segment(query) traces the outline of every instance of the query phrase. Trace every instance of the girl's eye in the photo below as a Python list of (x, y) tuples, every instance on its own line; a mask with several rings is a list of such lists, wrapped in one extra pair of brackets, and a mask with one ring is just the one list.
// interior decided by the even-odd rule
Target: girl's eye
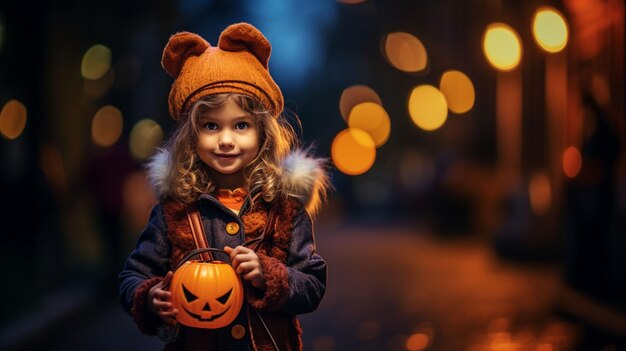
[(217, 124), (213, 122), (209, 122), (205, 124), (205, 128), (209, 130), (216, 130), (218, 126), (217, 125)]
[(235, 126), (236, 130), (237, 129), (243, 130), (249, 128), (249, 123), (245, 122), (238, 122)]

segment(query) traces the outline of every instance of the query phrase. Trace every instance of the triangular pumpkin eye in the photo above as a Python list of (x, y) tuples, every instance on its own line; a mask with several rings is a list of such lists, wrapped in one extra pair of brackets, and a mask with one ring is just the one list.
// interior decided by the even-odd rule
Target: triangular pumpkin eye
[(198, 297), (191, 293), (184, 285), (185, 284), (181, 284), (183, 289), (184, 294), (187, 301), (188, 302), (190, 303), (196, 300)]
[(227, 302), (231, 294), (233, 289), (231, 288), (227, 293), (222, 296), (217, 298), (218, 302), (219, 302), (223, 305)]

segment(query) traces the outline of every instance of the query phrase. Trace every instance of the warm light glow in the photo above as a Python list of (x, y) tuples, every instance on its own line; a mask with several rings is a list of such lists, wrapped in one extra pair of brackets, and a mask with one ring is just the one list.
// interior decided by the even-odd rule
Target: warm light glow
[(429, 339), (428, 335), (421, 333), (415, 333), (408, 338), (406, 342), (406, 346), (407, 350), (412, 351), (419, 351), (423, 350), (427, 348), (429, 344)]
[(388, 35), (384, 38), (384, 55), (392, 66), (404, 72), (417, 72), (423, 70), (427, 67), (428, 59), (426, 49), (420, 40), (411, 34), (402, 32), (396, 32)]
[(475, 100), (475, 91), (474, 86), (470, 78), (461, 71), (453, 70), (448, 70), (442, 76), (440, 82), (440, 89), (446, 100), (450, 111), (457, 114), (461, 114), (467, 112), (473, 107)]
[(121, 135), (123, 127), (123, 118), (120, 110), (112, 106), (104, 106), (96, 113), (92, 121), (91, 130), (92, 138), (95, 144), (104, 147), (110, 146), (116, 143)]
[(155, 152), (155, 148), (161, 144), (163, 135), (161, 127), (154, 121), (150, 119), (144, 119), (140, 121), (132, 128), (129, 139), (131, 155), (139, 160), (144, 160), (150, 157)]
[(591, 88), (593, 93), (593, 97), (595, 98), (597, 103), (601, 106), (605, 106), (610, 104), (611, 94), (611, 87), (610, 87), (606, 77), (601, 74), (596, 72), (592, 74), (591, 84)]
[(484, 53), (489, 63), (495, 68), (502, 71), (508, 71), (517, 67), (521, 59), (522, 50), (521, 46), (521, 42), (517, 33), (508, 25), (501, 23), (495, 23), (488, 26), (483, 37), (483, 47)]
[(377, 92), (371, 88), (367, 86), (363, 85), (354, 85), (344, 89), (341, 95), (339, 104), (340, 112), (345, 121), (348, 117), (353, 107), (361, 103), (366, 102), (373, 102), (378, 104), (382, 106), (382, 101)]
[(435, 130), (441, 127), (445, 122), (447, 118), (447, 112), (448, 108), (446, 100), (444, 96), (437, 88), (430, 85), (422, 85), (413, 89), (409, 99), (408, 105), (409, 113), (414, 123), (420, 128), (429, 131)]
[(563, 167), (564, 172), (567, 177), (572, 178), (576, 177), (579, 173), (582, 167), (582, 157), (580, 152), (575, 146), (570, 146), (564, 152), (562, 161)]
[(369, 170), (374, 163), (376, 156), (376, 149), (375, 144), (369, 134), (362, 130), (353, 128), (349, 128), (342, 131), (336, 136), (332, 143), (331, 150), (331, 156), (334, 163), (338, 170), (348, 175), (359, 175), (364, 173)]
[(529, 183), (529, 196), (532, 210), (535, 214), (540, 216), (543, 215), (549, 211), (551, 204), (552, 197), (550, 180), (548, 174), (541, 172), (537, 172), (531, 176)]
[(553, 345), (548, 343), (541, 343), (534, 349), (537, 351), (553, 351), (555, 350)]
[(377, 147), (382, 146), (389, 138), (391, 126), (389, 116), (383, 107), (378, 104), (371, 102), (366, 102), (358, 105), (353, 108), (349, 115), (348, 122), (348, 126), (351, 128), (361, 129), (369, 134)]
[(110, 69), (111, 57), (111, 50), (102, 45), (94, 45), (83, 56), (81, 67), (81, 73), (84, 78), (94, 80), (101, 78)]
[(25, 106), (20, 102), (16, 100), (9, 100), (2, 109), (0, 113), (0, 134), (7, 139), (12, 140), (20, 136), (25, 127), (27, 118), (27, 111)]
[(534, 37), (539, 46), (548, 52), (553, 53), (561, 51), (566, 45), (568, 41), (568, 26), (562, 14), (557, 10), (551, 7), (544, 6), (539, 8), (534, 15), (532, 23), (532, 28)]
[(488, 334), (493, 335), (506, 332), (509, 330), (510, 326), (510, 320), (506, 318), (502, 317), (498, 317), (491, 321), (488, 326)]

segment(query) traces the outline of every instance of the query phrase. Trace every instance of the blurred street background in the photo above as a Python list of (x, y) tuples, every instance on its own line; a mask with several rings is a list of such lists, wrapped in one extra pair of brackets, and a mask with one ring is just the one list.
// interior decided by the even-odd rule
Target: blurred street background
[(182, 30), (197, 32), (215, 46), (220, 32), (229, 24), (244, 21), (259, 27), (273, 45), (269, 69), (283, 92), (292, 121), (306, 145), (330, 161), (334, 191), (314, 227), (319, 252), (329, 262), (328, 292), (317, 312), (301, 316), (306, 350), (497, 350), (501, 351), (626, 350), (626, 120), (624, 112), (624, 0), (408, 0), (230, 1), (224, 0), (50, 1), (43, 3), (7, 0), (0, 2), (0, 246), (4, 250), (0, 260), (0, 350), (130, 350), (163, 348), (158, 338), (142, 335), (118, 302), (116, 278), (156, 202), (142, 166), (175, 128), (166, 108), (171, 79), (160, 66), (162, 51), (170, 35)]

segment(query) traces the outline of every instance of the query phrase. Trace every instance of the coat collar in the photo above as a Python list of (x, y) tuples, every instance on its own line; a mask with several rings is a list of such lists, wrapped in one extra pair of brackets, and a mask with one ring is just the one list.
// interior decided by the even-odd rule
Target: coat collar
[[(323, 201), (330, 186), (329, 178), (325, 168), (326, 160), (314, 157), (310, 155), (304, 150), (298, 149), (289, 154), (281, 163), (282, 176), (281, 181), (281, 185), (285, 193), (290, 197), (300, 200), (305, 206), (308, 212), (312, 215), (317, 213)], [(157, 197), (162, 200), (171, 195), (172, 173), (169, 171), (173, 168), (170, 152), (166, 149), (159, 149), (146, 165), (149, 180)]]

